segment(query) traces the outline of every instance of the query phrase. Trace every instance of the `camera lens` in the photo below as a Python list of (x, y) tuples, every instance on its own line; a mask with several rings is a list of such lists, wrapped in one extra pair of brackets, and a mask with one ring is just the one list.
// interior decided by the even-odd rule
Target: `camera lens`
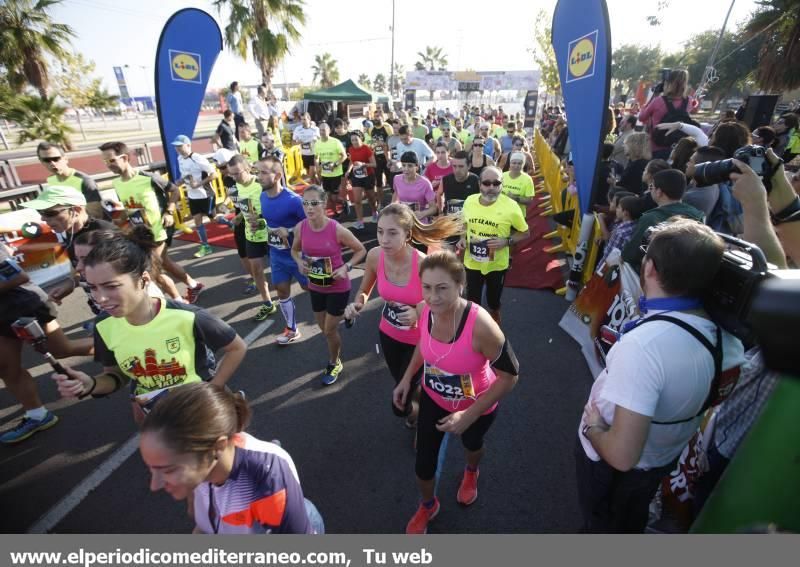
[(695, 165), (693, 179), (698, 187), (704, 187), (728, 181), (732, 172), (738, 171), (732, 159), (719, 160), (721, 161), (707, 162)]

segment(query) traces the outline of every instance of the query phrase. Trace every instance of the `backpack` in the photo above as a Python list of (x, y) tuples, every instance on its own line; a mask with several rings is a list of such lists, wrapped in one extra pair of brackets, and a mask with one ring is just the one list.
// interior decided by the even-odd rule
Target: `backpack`
[[(658, 124), (679, 122), (691, 124), (700, 127), (699, 123), (693, 120), (688, 113), (688, 109), (689, 101), (688, 97), (684, 97), (679, 108), (674, 107), (671, 100), (665, 96), (661, 96), (667, 108), (667, 112)], [(653, 127), (651, 133), (652, 140), (656, 145), (664, 147), (671, 147), (681, 139), (689, 135), (677, 130), (667, 134), (667, 130), (661, 130)]]
[(720, 326), (716, 325), (716, 342), (713, 346), (708, 339), (698, 330), (681, 319), (661, 314), (657, 314), (642, 320), (639, 324), (643, 324), (654, 321), (664, 321), (677, 325), (697, 339), (710, 353), (714, 362), (714, 374), (707, 397), (699, 411), (695, 415), (679, 420), (666, 422), (650, 421), (654, 424), (668, 425), (684, 423), (694, 419), (707, 411), (710, 407), (719, 405), (728, 397), (733, 390), (738, 380), (739, 372), (723, 372), (722, 367), (723, 356), (722, 333)]
[(732, 195), (730, 184), (727, 182), (718, 183), (719, 193), (718, 198), (712, 210), (706, 219), (705, 224), (712, 228), (716, 232), (721, 232), (728, 235), (735, 236), (743, 232), (743, 209), (740, 202)]

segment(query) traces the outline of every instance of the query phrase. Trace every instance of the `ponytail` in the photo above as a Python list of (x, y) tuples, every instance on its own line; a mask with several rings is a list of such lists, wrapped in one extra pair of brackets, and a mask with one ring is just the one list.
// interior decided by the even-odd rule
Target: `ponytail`
[(432, 224), (423, 224), (414, 214), (410, 207), (402, 203), (393, 203), (381, 210), (380, 216), (394, 215), (398, 225), (408, 233), (410, 238), (425, 245), (432, 245), (452, 236), (464, 233), (463, 221), (459, 215), (448, 215), (436, 217)]

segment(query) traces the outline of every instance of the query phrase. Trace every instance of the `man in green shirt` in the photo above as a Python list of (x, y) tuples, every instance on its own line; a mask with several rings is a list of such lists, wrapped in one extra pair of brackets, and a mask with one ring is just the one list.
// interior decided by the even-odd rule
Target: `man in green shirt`
[(178, 264), (169, 258), (168, 249), (174, 230), (173, 214), (176, 210), (179, 192), (176, 186), (160, 176), (137, 171), (130, 162), (129, 149), (123, 142), (107, 142), (99, 147), (104, 161), (111, 172), (120, 176), (112, 182), (120, 202), (125, 210), (127, 221), (133, 224), (145, 224), (152, 230), (157, 245), (156, 253), (160, 255), (164, 269), (178, 281), (183, 282), (187, 287), (187, 301), (194, 304), (205, 285), (196, 281)]
[(320, 176), (319, 180), (323, 188), (329, 196), (328, 202), (336, 214), (337, 204), (341, 201), (346, 210), (347, 206), (346, 195), (341, 194), (341, 183), (343, 176), (343, 170), (342, 165), (347, 157), (346, 151), (342, 143), (338, 139), (330, 137), (330, 126), (323, 121), (319, 126), (320, 139), (316, 142), (314, 149), (316, 160), (316, 168)]
[(526, 160), (524, 153), (520, 152), (513, 152), (509, 159), (509, 171), (503, 173), (502, 182), (502, 192), (510, 198), (518, 203), (522, 212), (523, 218), (527, 218), (527, 206), (533, 202), (535, 191), (533, 180), (530, 176), (522, 171)]
[(425, 125), (420, 123), (419, 116), (412, 116), (412, 122), (411, 129), (413, 137), (424, 141), (428, 133), (428, 129)]
[(37, 158), (52, 175), (46, 178), (46, 185), (69, 186), (81, 192), (86, 199), (86, 209), (90, 216), (99, 219), (108, 218), (102, 206), (101, 197), (95, 181), (88, 175), (69, 167), (68, 159), (64, 154), (59, 146), (46, 142), (41, 142), (37, 148)]

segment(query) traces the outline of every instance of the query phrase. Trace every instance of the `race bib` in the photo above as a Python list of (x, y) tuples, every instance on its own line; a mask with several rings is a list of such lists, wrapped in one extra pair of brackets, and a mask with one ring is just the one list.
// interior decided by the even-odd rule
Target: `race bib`
[(449, 199), (446, 204), (446, 210), (447, 214), (456, 214), (461, 212), (464, 204), (464, 200), (454, 199)]
[(140, 406), (144, 413), (149, 413), (154, 407), (157, 402), (169, 393), (169, 388), (160, 388), (152, 391), (137, 395), (132, 395), (131, 398), (134, 401)]
[(402, 204), (404, 204), (408, 206), (413, 212), (419, 211), (419, 202), (402, 202)]
[(399, 318), (405, 307), (409, 307), (402, 304), (397, 304), (390, 302), (385, 302), (382, 313), (382, 317), (392, 326), (399, 330), (409, 330), (411, 327), (400, 322)]
[(243, 213), (248, 214), (251, 212), (252, 208), (252, 203), (251, 199), (241, 199), (238, 204), (240, 209)]
[(383, 156), (384, 154), (384, 148), (382, 144), (383, 143), (379, 143), (374, 146), (374, 152), (376, 156), (378, 155)]
[(353, 169), (355, 179), (356, 178), (363, 179), (367, 177), (367, 167), (362, 165)]
[(312, 151), (311, 150), (311, 143), (309, 142), (305, 142), (301, 143), (301, 149), (304, 153)]
[(443, 398), (448, 400), (459, 401), (475, 398), (474, 388), (472, 382), (471, 375), (467, 374), (462, 375), (452, 374), (446, 372), (426, 362), (425, 361), (424, 378), (425, 385), (431, 390)]
[(332, 261), (330, 257), (316, 257), (310, 256), (306, 258), (309, 269), (308, 278), (316, 285), (322, 287), (326, 287), (333, 284), (333, 277)]
[(268, 244), (272, 247), (277, 250), (287, 250), (288, 247), (284, 241), (277, 233), (270, 231), (268, 234)]
[(490, 262), (494, 256), (493, 250), (489, 249), (486, 240), (482, 240), (480, 241), (470, 241), (469, 246), (470, 255), (474, 261), (482, 263)]
[(127, 213), (127, 218), (131, 225), (147, 225), (147, 224), (144, 212), (142, 209), (129, 209)]
[(335, 163), (333, 162), (325, 162), (321, 164), (322, 166), (322, 171), (325, 173), (331, 173), (333, 172), (335, 167)]
[(238, 190), (236, 187), (232, 187), (234, 188), (227, 189), (227, 196), (234, 205), (238, 207), (239, 201)]

